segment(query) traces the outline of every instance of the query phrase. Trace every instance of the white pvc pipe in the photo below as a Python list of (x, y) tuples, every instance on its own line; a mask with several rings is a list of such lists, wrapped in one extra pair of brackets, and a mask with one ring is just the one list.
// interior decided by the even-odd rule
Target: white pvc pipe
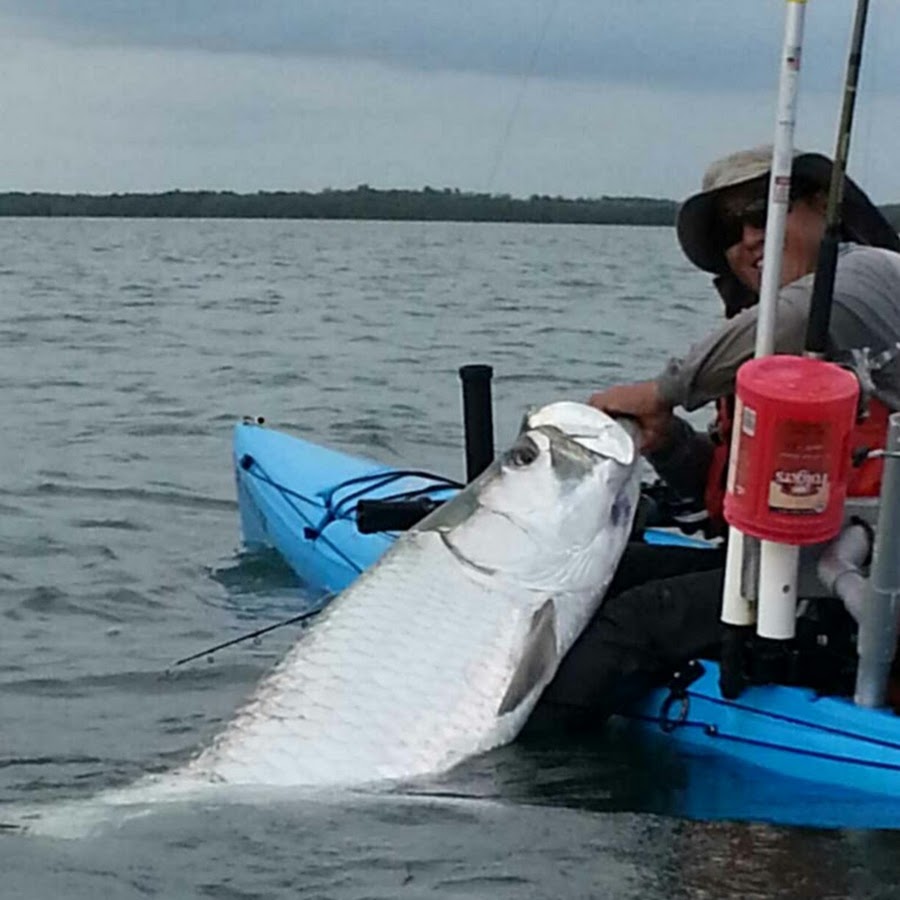
[(830, 544), (818, 561), (817, 572), (820, 581), (827, 592), (840, 598), (847, 610), (859, 624), (862, 620), (865, 599), (868, 588), (867, 580), (860, 570), (871, 551), (871, 532), (860, 524), (853, 524), (844, 529), (840, 536)]
[[(788, 0), (777, 105), (775, 135), (769, 192), (765, 242), (754, 357), (769, 356), (773, 352), (778, 294), (780, 287), (786, 216), (788, 211), (797, 98), (805, 16), (806, 0)], [(740, 593), (740, 577), (729, 579), (728, 572), (740, 572), (741, 563), (732, 558), (736, 554), (743, 554), (743, 533), (730, 526), (726, 559), (726, 575), (722, 606), (722, 620), (728, 624), (752, 624), (756, 614), (755, 605)], [(731, 454), (734, 464), (739, 423), (735, 423)], [(795, 596), (798, 575), (795, 570), (793, 580)], [(760, 583), (766, 578), (761, 571)]]
[(735, 626), (750, 626), (756, 621), (756, 609), (754, 604), (746, 599), (741, 591), (743, 562), (744, 536), (738, 529), (731, 528), (726, 558), (721, 617), (722, 623)]
[(757, 632), (763, 638), (786, 640), (794, 638), (796, 627), (797, 605), (797, 576), (799, 565), (799, 546), (783, 544), (763, 540), (760, 546), (760, 573)]

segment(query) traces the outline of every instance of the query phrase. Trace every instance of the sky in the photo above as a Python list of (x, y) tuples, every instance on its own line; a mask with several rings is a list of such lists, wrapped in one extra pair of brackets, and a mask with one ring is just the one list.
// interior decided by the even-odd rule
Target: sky
[[(0, 191), (120, 192), (204, 189), (241, 191), (370, 187), (395, 188), (449, 187), (479, 192), (587, 197), (637, 195), (679, 199), (696, 189), (707, 162), (734, 149), (771, 141), (786, 5), (783, 0), (20, 0), (0, 0)], [(849, 171), (880, 202), (900, 202), (900, 32), (900, 2), (883, 0), (871, 4)], [(796, 141), (803, 148), (833, 153), (855, 0), (809, 0), (807, 11)]]

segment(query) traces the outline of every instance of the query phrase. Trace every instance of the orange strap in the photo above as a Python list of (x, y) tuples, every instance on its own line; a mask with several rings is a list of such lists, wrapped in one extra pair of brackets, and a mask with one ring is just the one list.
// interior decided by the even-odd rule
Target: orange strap
[(714, 446), (706, 481), (704, 496), (704, 504), (714, 527), (724, 529), (726, 525), (724, 518), (724, 503), (733, 417), (733, 397), (723, 397), (716, 401), (717, 412), (715, 420), (710, 431)]
[[(869, 403), (869, 414), (866, 419), (856, 425), (850, 442), (854, 460), (848, 479), (848, 496), (861, 497), (878, 496), (880, 492), (883, 467), (883, 457), (865, 458), (865, 452), (885, 448), (890, 410), (885, 404), (873, 397)], [(856, 464), (858, 458), (861, 462)]]

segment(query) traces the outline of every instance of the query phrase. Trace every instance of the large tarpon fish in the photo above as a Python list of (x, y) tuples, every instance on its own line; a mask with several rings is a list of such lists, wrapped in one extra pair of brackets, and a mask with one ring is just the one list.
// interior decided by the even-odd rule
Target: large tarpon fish
[(631, 428), (584, 404), (560, 401), (527, 415), (515, 444), (459, 494), (401, 536), (379, 562), (341, 593), (295, 644), (211, 745), (180, 769), (95, 798), (116, 805), (182, 797), (210, 785), (279, 786), (334, 786), (405, 778), (448, 769), (465, 758), (512, 741), (520, 731), (560, 661), (598, 607), (628, 540), (639, 491), (639, 457)]

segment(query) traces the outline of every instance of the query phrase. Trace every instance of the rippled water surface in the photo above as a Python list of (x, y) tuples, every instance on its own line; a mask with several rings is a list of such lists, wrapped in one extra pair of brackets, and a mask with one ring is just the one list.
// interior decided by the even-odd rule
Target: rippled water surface
[[(498, 443), (507, 442), (527, 405), (586, 393), (620, 379), (654, 375), (669, 355), (709, 327), (719, 312), (704, 279), (680, 259), (672, 230), (453, 224), (210, 221), (6, 220), (0, 227), (0, 819), (26, 805), (88, 795), (182, 761), (217, 730), (296, 633), (282, 632), (165, 676), (172, 660), (291, 614), (308, 601), (278, 559), (240, 553), (230, 456), (230, 425), (243, 414), (265, 415), (269, 423), (348, 450), (461, 476), (462, 460), (457, 367), (473, 360), (494, 365)], [(587, 743), (521, 743), (473, 761), (441, 778), (385, 793), (309, 798), (270, 796), (222, 806), (171, 808), (82, 840), (62, 841), (0, 834), (0, 897), (448, 897), (894, 897), (899, 840), (889, 831), (818, 830), (765, 823), (790, 818), (779, 789), (708, 767), (716, 788), (704, 808), (688, 808), (682, 764), (613, 734)], [(743, 794), (756, 822), (729, 821), (729, 803)]]

